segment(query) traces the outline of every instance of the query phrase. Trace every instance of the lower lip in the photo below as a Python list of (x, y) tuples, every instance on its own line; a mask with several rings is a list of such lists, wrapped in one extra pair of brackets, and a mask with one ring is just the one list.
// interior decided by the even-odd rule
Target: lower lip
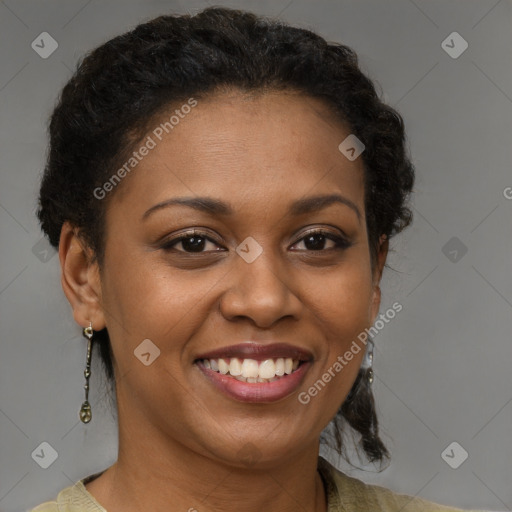
[(244, 402), (274, 402), (282, 399), (290, 395), (298, 388), (311, 365), (311, 362), (302, 362), (298, 368), (290, 374), (285, 375), (275, 381), (266, 383), (249, 383), (240, 381), (230, 376), (225, 375), (207, 368), (201, 363), (196, 363), (205, 376), (213, 383), (215, 387), (228, 396), (236, 400)]

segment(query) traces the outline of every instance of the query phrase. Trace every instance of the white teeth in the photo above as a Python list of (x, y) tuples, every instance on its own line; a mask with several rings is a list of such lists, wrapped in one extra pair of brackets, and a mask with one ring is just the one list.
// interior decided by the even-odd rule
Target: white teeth
[(273, 360), (272, 359), (268, 359), (266, 360), (261, 362), (259, 366), (259, 377), (267, 379), (269, 379), (275, 376), (275, 364)]
[(227, 374), (230, 369), (230, 365), (223, 359), (219, 359), (218, 362), (218, 369), (221, 374)]
[(289, 358), (284, 358), (268, 359), (261, 361), (250, 359), (228, 358), (226, 359), (220, 358), (218, 359), (206, 359), (202, 361), (204, 366), (207, 368), (225, 375), (228, 374), (240, 381), (252, 383), (261, 383), (272, 382), (279, 379), (285, 375), (289, 375), (299, 367), (300, 361)]
[(275, 369), (275, 375), (279, 376), (283, 376), (285, 372), (284, 361), (284, 359), (282, 358), (278, 358), (276, 362)]
[(257, 378), (259, 373), (258, 366), (258, 361), (257, 361), (253, 359), (244, 359), (241, 368), (241, 373), (244, 377), (249, 378), (247, 379), (252, 378), (256, 379)]
[(238, 358), (231, 358), (230, 364), (229, 367), (229, 373), (233, 376), (237, 376), (242, 374), (241, 365), (241, 364)]
[(261, 383), (265, 383), (269, 382), (269, 379), (263, 379), (259, 377), (257, 378), (248, 378), (241, 376), (235, 376), (234, 378), (238, 380), (243, 382), (256, 383), (256, 382)]

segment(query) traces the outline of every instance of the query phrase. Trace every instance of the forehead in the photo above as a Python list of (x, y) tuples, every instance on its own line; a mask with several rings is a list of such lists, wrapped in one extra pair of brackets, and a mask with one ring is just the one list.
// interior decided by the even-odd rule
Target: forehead
[[(136, 164), (130, 170), (112, 199), (114, 204), (139, 211), (172, 196), (208, 195), (225, 199), (235, 206), (261, 202), (286, 201), (288, 197), (295, 199), (306, 194), (341, 192), (356, 203), (362, 204), (364, 193), (364, 170), (361, 157), (351, 162), (339, 151), (338, 146), (350, 133), (349, 128), (337, 120), (323, 101), (299, 93), (277, 92), (248, 94), (232, 91), (212, 95), (205, 99), (198, 99), (164, 109), (150, 126), (146, 135), (133, 149), (139, 153)], [(138, 150), (145, 146), (150, 148), (143, 157)]]

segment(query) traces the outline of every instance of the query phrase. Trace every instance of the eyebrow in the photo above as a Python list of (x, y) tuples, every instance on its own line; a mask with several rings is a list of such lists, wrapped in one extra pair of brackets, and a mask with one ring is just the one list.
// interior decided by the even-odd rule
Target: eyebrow
[[(152, 214), (157, 211), (175, 205), (179, 205), (189, 207), (213, 215), (234, 215), (234, 209), (228, 204), (220, 200), (210, 197), (179, 197), (166, 200), (156, 204), (148, 209), (143, 215), (141, 220), (144, 221)], [(290, 205), (289, 212), (293, 215), (300, 215), (321, 210), (333, 204), (338, 203), (344, 204), (353, 210), (357, 215), (359, 221), (361, 221), (361, 214), (356, 204), (348, 198), (338, 194), (331, 194), (329, 195), (319, 195), (297, 200)]]

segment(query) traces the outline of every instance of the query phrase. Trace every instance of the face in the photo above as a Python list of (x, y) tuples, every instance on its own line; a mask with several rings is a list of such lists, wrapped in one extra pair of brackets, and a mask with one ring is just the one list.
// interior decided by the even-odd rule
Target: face
[[(372, 271), (366, 226), (362, 158), (350, 162), (337, 147), (351, 132), (332, 119), (322, 101), (297, 94), (275, 92), (249, 98), (235, 92), (219, 94), (199, 103), (160, 139), (151, 131), (147, 133), (156, 144), (140, 161), (107, 200), (105, 260), (98, 286), (98, 309), (83, 314), (82, 325), (94, 316), (94, 329), (108, 328), (114, 353), (120, 425), (133, 433), (160, 436), (200, 454), (235, 465), (249, 446), (263, 463), (311, 446), (345, 399), (355, 379), (364, 353), (364, 346), (340, 369), (336, 364), (377, 316), (380, 298), (378, 283), (386, 252), (382, 248), (379, 263)], [(224, 365), (230, 365), (230, 374), (277, 375), (259, 382), (231, 377)], [(168, 120), (172, 110), (154, 125)], [(331, 197), (314, 202), (313, 197)]]

